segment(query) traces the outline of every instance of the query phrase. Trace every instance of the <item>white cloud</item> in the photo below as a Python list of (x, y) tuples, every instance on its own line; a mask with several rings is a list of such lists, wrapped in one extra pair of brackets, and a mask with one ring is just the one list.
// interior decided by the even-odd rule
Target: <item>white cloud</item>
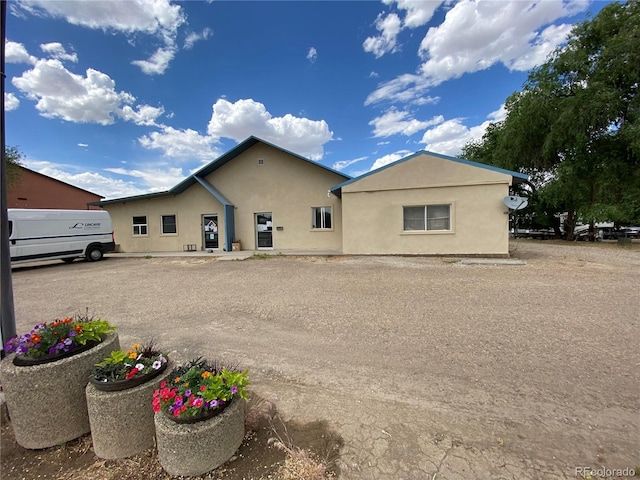
[(376, 19), (375, 26), (381, 34), (377, 36), (367, 38), (363, 43), (363, 47), (365, 52), (373, 53), (377, 59), (388, 53), (394, 53), (399, 50), (398, 43), (398, 36), (403, 29), (408, 28), (412, 29), (427, 24), (432, 17), (434, 13), (442, 2), (432, 0), (428, 1), (420, 0), (383, 0), (383, 4), (390, 5), (397, 4), (397, 9), (405, 11), (405, 16), (402, 20), (396, 13), (390, 13), (385, 16), (382, 12)]
[(487, 115), (488, 120), (479, 125), (468, 127), (463, 124), (463, 119), (458, 118), (445, 121), (434, 128), (426, 131), (422, 138), (421, 143), (425, 143), (425, 149), (432, 152), (455, 156), (459, 155), (464, 145), (470, 141), (481, 139), (490, 123), (494, 123), (504, 120), (507, 114), (504, 103), (499, 109)]
[(29, 54), (24, 46), (20, 43), (15, 42), (11, 41), (5, 41), (5, 61), (8, 63), (20, 63), (35, 64), (37, 60), (36, 57)]
[(315, 63), (315, 62), (317, 58), (317, 51), (314, 47), (310, 47), (306, 57), (312, 64)]
[(363, 47), (365, 52), (373, 53), (377, 59), (385, 54), (391, 52), (395, 52), (397, 48), (397, 37), (401, 30), (401, 21), (397, 14), (391, 13), (385, 16), (381, 12), (378, 16), (375, 23), (376, 29), (382, 33), (378, 36), (374, 37), (368, 37), (363, 43)]
[(417, 105), (422, 105), (431, 103), (435, 104), (441, 99), (438, 97), (432, 97), (426, 94), (430, 86), (429, 82), (424, 77), (413, 74), (403, 74), (392, 80), (384, 83), (368, 96), (365, 102), (365, 106), (378, 103), (385, 101), (394, 102), (409, 103)]
[(69, 23), (94, 29), (111, 30), (129, 34), (137, 32), (174, 36), (179, 26), (185, 22), (185, 18), (179, 5), (171, 4), (170, 0), (120, 0), (98, 1), (83, 1), (20, 0), (18, 5), (33, 15), (63, 18)]
[(6, 93), (5, 91), (4, 95), (5, 107), (6, 111), (10, 111), (15, 110), (19, 107), (20, 103), (19, 99), (12, 93)]
[(184, 48), (189, 49), (193, 48), (194, 44), (199, 41), (208, 39), (213, 33), (211, 29), (207, 27), (203, 31), (199, 33), (193, 32), (189, 33), (185, 39)]
[(242, 99), (232, 103), (224, 99), (218, 99), (212, 108), (213, 112), (208, 127), (208, 134), (217, 137), (225, 137), (241, 141), (252, 135), (314, 160), (320, 160), (324, 154), (323, 145), (332, 139), (333, 135), (324, 119), (316, 121), (287, 114), (281, 117), (272, 117), (263, 104), (250, 99)]
[[(554, 25), (559, 19), (568, 18), (588, 8), (589, 0), (533, 0), (483, 1), (461, 0), (448, 10), (445, 19), (439, 26), (429, 28), (421, 43), (418, 53), (423, 60), (416, 73), (406, 73), (382, 84), (366, 98), (365, 105), (378, 103), (383, 101), (404, 103), (429, 102), (431, 97), (424, 98), (429, 89), (451, 79), (459, 78), (466, 73), (471, 73), (487, 69), (498, 63), (513, 71), (526, 71), (544, 62), (548, 54), (564, 42), (573, 25), (566, 24)], [(428, 10), (411, 11), (412, 5), (425, 4), (430, 2), (415, 2), (411, 0), (397, 0), (398, 8), (408, 11), (402, 28), (420, 24), (429, 14)], [(382, 0), (389, 5), (395, 0)], [(431, 6), (434, 12), (437, 7)]]
[(68, 165), (60, 165), (45, 161), (26, 159), (25, 166), (30, 169), (40, 173), (99, 195), (109, 198), (116, 198), (147, 193), (153, 188), (154, 183), (150, 183), (148, 186), (140, 187), (134, 183), (106, 176), (96, 172), (79, 171), (73, 172), (68, 170), (77, 170), (77, 167), (73, 167)]
[(175, 44), (178, 28), (187, 21), (179, 5), (171, 4), (170, 0), (140, 0), (74, 1), (27, 0), (21, 0), (18, 5), (24, 10), (34, 15), (61, 18), (72, 24), (94, 29), (100, 29), (107, 32), (114, 31), (130, 35), (140, 32), (155, 36), (163, 41), (163, 47), (158, 48), (148, 60), (138, 60), (131, 62), (141, 68), (144, 73), (151, 75), (164, 73), (176, 52)]
[(127, 121), (131, 121), (137, 125), (151, 126), (156, 124), (156, 119), (165, 112), (163, 107), (154, 107), (147, 105), (137, 105), (137, 110), (134, 110), (130, 105), (124, 105), (118, 114), (121, 118)]
[(548, 56), (556, 47), (564, 42), (574, 25), (566, 24), (552, 25), (544, 29), (533, 41), (529, 50), (525, 53), (512, 61), (509, 65), (510, 70), (523, 71), (527, 71), (545, 62)]
[(164, 73), (175, 56), (177, 49), (172, 46), (158, 48), (154, 54), (147, 60), (135, 60), (130, 63), (137, 66), (147, 75), (160, 75)]
[(156, 118), (163, 112), (162, 108), (138, 105), (134, 111), (129, 105), (135, 102), (135, 97), (124, 91), (119, 92), (115, 91), (115, 81), (102, 72), (92, 69), (86, 69), (86, 77), (70, 72), (58, 59), (42, 59), (37, 61), (33, 68), (25, 72), (19, 77), (13, 78), (12, 83), (32, 100), (37, 100), (36, 108), (40, 111), (42, 116), (49, 118), (57, 118), (76, 123), (94, 123), (105, 125), (113, 124), (116, 116), (140, 125), (153, 125)]
[[(185, 176), (181, 168), (167, 166), (162, 168), (136, 169), (129, 170), (121, 168), (106, 168), (105, 171), (116, 174), (142, 180), (143, 184), (148, 186), (144, 193), (164, 191), (168, 190), (185, 179)], [(109, 194), (109, 198), (117, 198), (124, 195), (115, 195)]]
[(64, 47), (61, 43), (57, 42), (53, 42), (51, 43), (43, 44), (39, 45), (43, 52), (47, 53), (51, 57), (63, 61), (70, 61), (76, 63), (78, 60), (77, 54), (75, 52), (71, 54), (67, 53)]
[(369, 122), (369, 125), (374, 126), (373, 137), (386, 137), (397, 134), (402, 134), (406, 136), (410, 136), (421, 130), (444, 121), (443, 115), (436, 116), (429, 120), (423, 121), (416, 120), (408, 111), (399, 111), (393, 107), (381, 116), (376, 118)]
[(78, 143), (77, 146), (81, 147), (85, 148), (83, 147), (88, 147), (89, 145), (85, 143)]
[(458, 3), (448, 11), (444, 22), (437, 27), (430, 28), (420, 45), (419, 54), (426, 60), (419, 69), (432, 85), (437, 85), (447, 80), (460, 77), (464, 74), (486, 69), (497, 63), (501, 63), (511, 70), (526, 70), (543, 61), (548, 54), (565, 39), (570, 27), (564, 26), (547, 28), (541, 32), (541, 28), (561, 18), (575, 14), (588, 6), (588, 0), (576, 0), (568, 2), (561, 0), (537, 0), (501, 2), (474, 2), (467, 0)]
[(427, 1), (421, 0), (383, 0), (384, 4), (391, 5), (396, 2), (398, 10), (405, 10), (406, 14), (403, 20), (403, 27), (410, 28), (415, 28), (427, 24), (442, 2), (442, 1), (431, 0)]
[(332, 167), (335, 170), (341, 171), (343, 170), (349, 166), (367, 159), (369, 157), (365, 156), (362, 156), (364, 157), (360, 157), (350, 160), (338, 161), (333, 164)]
[(181, 160), (192, 160), (209, 161), (215, 159), (220, 153), (213, 145), (218, 142), (219, 138), (211, 135), (207, 136), (201, 134), (194, 130), (188, 129), (184, 130), (180, 130), (167, 126), (163, 126), (161, 132), (153, 132), (138, 139), (141, 145), (145, 148), (162, 150), (164, 155), (171, 158)]
[(370, 171), (374, 170), (389, 164), (397, 161), (405, 157), (412, 152), (408, 150), (402, 150), (386, 155), (377, 159), (373, 164), (370, 169)]

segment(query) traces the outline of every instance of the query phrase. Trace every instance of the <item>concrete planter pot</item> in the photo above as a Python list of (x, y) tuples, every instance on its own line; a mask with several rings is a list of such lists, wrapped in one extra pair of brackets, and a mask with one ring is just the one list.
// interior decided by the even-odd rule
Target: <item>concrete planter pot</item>
[(93, 348), (53, 362), (29, 366), (16, 366), (13, 362), (14, 354), (8, 355), (0, 364), (0, 378), (17, 444), (28, 449), (37, 449), (48, 448), (82, 436), (90, 431), (90, 426), (85, 393), (85, 388), (94, 365), (120, 347), (117, 333), (112, 333)]
[(105, 459), (122, 459), (138, 454), (153, 447), (155, 442), (154, 412), (152, 406), (153, 393), (160, 383), (168, 377), (173, 368), (170, 358), (163, 372), (132, 388), (110, 391), (101, 390), (91, 383), (86, 386), (86, 395), (93, 445), (96, 456)]
[(244, 419), (246, 402), (240, 398), (235, 398), (223, 412), (216, 416), (191, 424), (180, 424), (175, 422), (165, 413), (161, 411), (156, 413), (154, 417), (159, 461), (164, 470), (170, 475), (181, 476), (194, 476), (203, 474), (216, 468), (228, 460), (237, 450), (241, 444), (244, 437)]

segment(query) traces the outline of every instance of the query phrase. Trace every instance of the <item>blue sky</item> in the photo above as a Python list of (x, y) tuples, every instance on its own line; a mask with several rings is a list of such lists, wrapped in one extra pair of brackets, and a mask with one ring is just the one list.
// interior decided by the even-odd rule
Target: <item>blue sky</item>
[(5, 103), (7, 144), (21, 150), (27, 167), (111, 199), (167, 189), (252, 135), (355, 177), (421, 149), (456, 156), (467, 141), (480, 138), (489, 122), (504, 118), (503, 102), (512, 92), (520, 90), (529, 69), (543, 62), (550, 51), (562, 44), (574, 23), (598, 12), (606, 3), (583, 0), (547, 0), (431, 1), (419, 0), (345, 1), (220, 1), (118, 0), (96, 1), (9, 0), (7, 18)]

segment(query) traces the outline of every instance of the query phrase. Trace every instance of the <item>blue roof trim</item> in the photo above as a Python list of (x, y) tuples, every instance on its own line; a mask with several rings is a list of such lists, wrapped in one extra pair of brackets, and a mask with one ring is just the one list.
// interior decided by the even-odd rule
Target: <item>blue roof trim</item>
[(396, 161), (382, 167), (346, 181), (336, 185), (331, 188), (331, 192), (339, 191), (342, 187), (356, 182), (366, 177), (377, 173), (386, 169), (407, 161), (423, 154), (429, 155), (438, 158), (489, 170), (508, 175), (521, 180), (528, 181), (530, 176), (517, 172), (504, 169), (490, 165), (459, 158), (436, 153), (424, 150), (420, 150), (408, 156)]
[[(219, 168), (257, 144), (261, 143), (281, 151), (306, 162), (343, 177), (349, 181), (352, 177), (343, 173), (275, 145), (254, 136), (250, 136), (238, 145), (211, 162), (169, 190), (164, 192), (159, 192), (96, 202), (90, 204), (99, 206), (103, 205), (163, 196), (180, 194), (190, 187), (197, 183), (202, 184), (206, 189), (207, 187), (198, 180), (207, 176)], [(210, 191), (214, 197), (219, 198), (215, 195), (225, 198), (216, 189), (217, 195)], [(220, 203), (227, 205), (233, 205), (226, 199)]]
[(214, 187), (205, 180), (199, 177), (194, 177), (197, 182), (204, 187), (207, 192), (209, 193), (220, 202), (223, 206), (234, 206), (232, 202), (231, 202)]

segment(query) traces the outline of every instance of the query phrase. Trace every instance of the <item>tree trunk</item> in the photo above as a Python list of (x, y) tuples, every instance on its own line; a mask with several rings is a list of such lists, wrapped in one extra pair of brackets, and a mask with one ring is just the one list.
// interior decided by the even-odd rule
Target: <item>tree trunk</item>
[(574, 241), (574, 231), (576, 223), (576, 216), (574, 211), (569, 211), (567, 217), (565, 221), (565, 233), (566, 237), (565, 237), (567, 241)]

